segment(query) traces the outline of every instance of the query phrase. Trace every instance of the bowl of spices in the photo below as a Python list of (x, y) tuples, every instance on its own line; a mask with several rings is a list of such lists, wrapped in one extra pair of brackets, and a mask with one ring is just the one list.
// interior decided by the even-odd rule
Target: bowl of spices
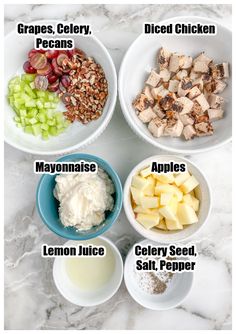
[[(65, 243), (64, 248), (71, 247), (77, 247), (79, 254), (80, 250), (78, 247), (83, 247), (83, 253), (76, 256), (56, 257), (54, 262), (53, 271), (53, 277), (57, 288), (64, 298), (74, 304), (86, 307), (98, 305), (110, 299), (118, 290), (123, 278), (123, 262), (119, 251), (112, 241), (106, 238), (101, 236), (90, 241), (69, 241)], [(104, 248), (104, 254), (98, 256), (89, 254), (88, 247), (91, 249), (100, 248)]]
[[(34, 49), (34, 33), (23, 37), (14, 30), (5, 37), (5, 46), (7, 50), (5, 72), (6, 83), (5, 88), (5, 141), (16, 148), (34, 154), (43, 154), (47, 155), (62, 154), (80, 149), (92, 142), (104, 131), (112, 116), (116, 102), (117, 90), (117, 80), (115, 67), (111, 57), (104, 45), (93, 35), (60, 35), (60, 39), (71, 38), (74, 42), (74, 49), (48, 49), (38, 50)], [(56, 21), (40, 21), (33, 24), (52, 24), (56, 28)], [(52, 39), (58, 38), (56, 32)]]
[[(122, 205), (122, 187), (119, 177), (112, 167), (107, 162), (96, 156), (85, 154), (72, 154), (62, 157), (56, 161), (56, 165), (61, 168), (61, 172), (44, 174), (41, 178), (38, 185), (36, 197), (37, 209), (42, 220), (49, 229), (60, 236), (68, 239), (79, 240), (85, 240), (97, 237), (103, 233), (112, 226), (118, 218)], [(72, 172), (72, 166), (82, 168), (80, 171)], [(92, 171), (91, 167), (96, 167), (96, 169)], [(70, 168), (69, 171), (64, 168)], [(86, 167), (88, 171), (85, 171)]]
[[(141, 270), (137, 271), (137, 265), (136, 261), (141, 259), (142, 261), (149, 260), (158, 262), (160, 259), (155, 257), (145, 256), (136, 257), (134, 253), (134, 247), (132, 247), (126, 258), (124, 270), (124, 279), (128, 292), (135, 301), (147, 309), (156, 310), (165, 310), (173, 308), (179, 305), (186, 298), (190, 291), (193, 283), (193, 272), (173, 273), (169, 271)], [(150, 245), (158, 246), (158, 244), (145, 238), (137, 244), (144, 246)]]

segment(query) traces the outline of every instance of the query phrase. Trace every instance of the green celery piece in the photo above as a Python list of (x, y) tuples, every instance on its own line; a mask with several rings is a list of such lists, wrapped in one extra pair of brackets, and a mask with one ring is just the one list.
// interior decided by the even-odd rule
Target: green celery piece
[(33, 134), (33, 130), (31, 125), (27, 125), (26, 127), (25, 125), (24, 131), (29, 134)]
[(19, 123), (21, 120), (19, 116), (15, 116), (14, 119), (16, 123)]
[(45, 95), (45, 92), (43, 91), (37, 91), (36, 94), (38, 97), (43, 97), (44, 99)]
[(37, 114), (37, 117), (40, 122), (41, 123), (45, 123), (46, 121), (46, 115), (45, 114), (40, 112), (40, 113)]
[(51, 108), (51, 103), (49, 102), (45, 102), (44, 105), (44, 107), (48, 109)]
[(36, 95), (28, 85), (27, 86), (26, 84), (24, 89), (27, 94), (32, 98), (37, 98), (37, 96)]
[(41, 134), (41, 127), (40, 123), (35, 123), (37, 124), (32, 125), (33, 134), (36, 136), (40, 134)]
[(25, 107), (30, 108), (36, 107), (36, 104), (34, 100), (30, 100), (32, 101), (26, 101), (25, 106)]
[(48, 131), (43, 130), (42, 132), (42, 136), (43, 140), (48, 140), (49, 138), (49, 136)]
[(41, 124), (41, 129), (44, 130), (48, 131), (49, 127), (49, 125), (45, 124)]
[(27, 113), (25, 109), (21, 109), (20, 108), (19, 113), (21, 117), (26, 117), (27, 115)]
[(49, 134), (53, 136), (57, 136), (58, 132), (59, 131), (55, 128), (57, 127), (51, 126), (49, 128)]
[(43, 109), (43, 103), (39, 100), (37, 100), (36, 104), (39, 109)]
[(48, 125), (51, 126), (55, 126), (56, 124), (56, 120), (54, 119), (49, 119), (47, 122)]
[(34, 80), (36, 76), (35, 74), (22, 74), (21, 79), (26, 82), (30, 82), (34, 81)]
[(31, 118), (30, 120), (29, 118), (29, 123), (32, 124), (32, 125), (37, 123), (37, 119), (35, 118)]

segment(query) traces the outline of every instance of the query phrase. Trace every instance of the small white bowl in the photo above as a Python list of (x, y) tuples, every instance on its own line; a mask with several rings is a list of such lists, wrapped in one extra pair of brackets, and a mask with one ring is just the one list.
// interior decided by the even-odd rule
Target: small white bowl
[(228, 86), (221, 95), (225, 100), (225, 111), (223, 119), (213, 124), (215, 130), (213, 135), (194, 139), (187, 141), (182, 138), (161, 137), (156, 139), (149, 131), (146, 124), (143, 124), (138, 118), (132, 105), (133, 100), (144, 87), (144, 83), (151, 69), (157, 67), (157, 52), (162, 46), (173, 52), (178, 52), (193, 56), (197, 56), (200, 52), (205, 51), (207, 55), (213, 58), (215, 62), (229, 62), (231, 68), (232, 63), (232, 52), (231, 48), (232, 32), (227, 28), (217, 22), (207, 18), (188, 16), (190, 17), (176, 17), (157, 23), (160, 24), (166, 24), (180, 22), (186, 23), (193, 22), (191, 23), (217, 24), (217, 34), (213, 36), (185, 35), (156, 35), (158, 34), (147, 35), (141, 34), (132, 44), (129, 48), (123, 59), (119, 74), (118, 86), (119, 92), (119, 97), (123, 113), (130, 127), (138, 136), (154, 146), (171, 152), (188, 153), (198, 153), (219, 147), (231, 140), (232, 132), (232, 73), (228, 81)]
[[(23, 73), (23, 65), (27, 58), (28, 51), (34, 47), (34, 40), (35, 36), (31, 35), (25, 36), (18, 35), (16, 29), (5, 36), (5, 73), (4, 77), (5, 83), (5, 100), (4, 109), (5, 113), (4, 117), (5, 141), (12, 146), (18, 149), (29, 153), (36, 154), (52, 155), (57, 154), (63, 154), (83, 148), (94, 141), (98, 136), (102, 134), (111, 119), (115, 106), (117, 94), (117, 78), (115, 66), (109, 53), (105, 47), (95, 36), (91, 35), (85, 37), (78, 35), (69, 36), (74, 39), (75, 47), (81, 48), (87, 55), (93, 57), (102, 67), (105, 73), (106, 78), (108, 82), (108, 97), (102, 115), (99, 119), (84, 125), (78, 122), (74, 122), (65, 132), (56, 137), (50, 137), (50, 140), (45, 141), (38, 137), (24, 133), (21, 129), (17, 128), (13, 118), (15, 115), (7, 100), (8, 83), (11, 78), (15, 76)], [(57, 21), (42, 21), (32, 22), (35, 24), (53, 24)], [(66, 111), (65, 106), (61, 103), (60, 110)], [(59, 36), (62, 38), (68, 38), (68, 36)], [(55, 35), (53, 38), (59, 37)]]
[[(128, 254), (126, 258), (124, 269), (124, 280), (129, 293), (134, 300), (141, 305), (146, 308), (153, 310), (167, 310), (175, 307), (179, 305), (186, 298), (190, 291), (193, 283), (193, 279), (194, 275), (193, 272), (175, 273), (167, 288), (165, 292), (161, 294), (149, 294), (142, 290), (138, 285), (135, 279), (134, 274), (134, 265), (136, 257), (133, 252), (133, 246)], [(146, 239), (139, 242), (139, 244), (145, 245), (149, 244), (156, 245), (159, 245)]]
[[(102, 236), (95, 238), (103, 241), (103, 244), (106, 243), (110, 246), (115, 258), (115, 267), (114, 272), (111, 278), (105, 286), (98, 290), (94, 291), (87, 292), (81, 290), (72, 283), (68, 277), (65, 271), (65, 257), (56, 257), (54, 261), (53, 270), (53, 276), (56, 287), (63, 297), (72, 303), (81, 306), (86, 307), (95, 306), (103, 303), (110, 299), (117, 291), (119, 288), (123, 278), (123, 261), (120, 253), (118, 249), (113, 242)], [(81, 241), (70, 240), (63, 245), (66, 246), (78, 245)], [(92, 239), (91, 242), (92, 245)]]
[[(127, 178), (124, 186), (123, 197), (123, 203), (125, 212), (128, 219), (130, 223), (136, 231), (144, 237), (151, 240), (162, 243), (173, 243), (189, 239), (196, 233), (197, 233), (206, 222), (209, 216), (211, 209), (211, 193), (209, 184), (206, 178), (199, 168), (187, 159), (178, 156), (170, 155), (156, 155), (148, 158), (139, 163), (130, 173)], [(198, 213), (198, 217), (199, 221), (196, 223), (186, 227), (182, 230), (176, 231), (165, 231), (159, 230), (154, 228), (149, 230), (142, 226), (135, 218), (131, 203), (131, 198), (130, 189), (132, 178), (135, 174), (149, 165), (153, 161), (164, 162), (173, 161), (180, 162), (184, 162), (187, 164), (189, 172), (196, 177), (199, 182), (199, 186), (195, 189), (197, 194), (196, 194), (200, 202), (200, 207)]]

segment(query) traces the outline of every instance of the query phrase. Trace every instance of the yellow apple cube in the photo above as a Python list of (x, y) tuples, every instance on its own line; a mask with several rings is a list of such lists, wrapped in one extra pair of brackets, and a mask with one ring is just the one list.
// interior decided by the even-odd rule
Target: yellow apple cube
[(144, 178), (138, 175), (134, 175), (132, 178), (131, 186), (136, 188), (140, 190), (142, 190), (146, 187), (148, 186), (147, 180)]
[(177, 214), (178, 204), (178, 199), (176, 195), (173, 195), (172, 199), (170, 200), (169, 205), (174, 213)]
[(166, 219), (165, 221), (167, 229), (170, 230), (182, 230), (183, 228), (183, 227), (179, 220), (178, 219), (176, 220), (172, 220)]
[(161, 219), (158, 225), (154, 227), (158, 229), (165, 230), (166, 232), (167, 229), (166, 224), (164, 219)]
[(137, 206), (132, 210), (136, 213), (141, 213), (148, 214), (152, 214), (152, 211), (149, 209), (145, 209), (141, 206), (139, 205)]
[(180, 173), (175, 177), (175, 181), (174, 181), (175, 183), (178, 187), (184, 183), (190, 176), (191, 175), (187, 172), (183, 172), (185, 173)]
[(185, 194), (189, 193), (195, 188), (199, 185), (199, 183), (196, 178), (193, 175), (187, 179), (181, 186), (180, 188)]
[(155, 188), (155, 195), (161, 195), (161, 193), (171, 193), (176, 195), (178, 199), (178, 201), (181, 201), (183, 197), (183, 194), (176, 186), (168, 184), (157, 184)]
[(155, 188), (155, 179), (151, 176), (150, 176), (146, 178), (147, 184), (147, 185), (143, 190), (144, 195), (150, 196), (154, 196)]
[(151, 176), (151, 166), (149, 166), (144, 169), (140, 171), (140, 175), (145, 178), (149, 176), (150, 174)]
[(182, 225), (188, 225), (193, 224), (197, 222), (198, 222), (198, 218), (193, 208), (189, 205), (185, 203), (179, 203), (178, 205), (177, 216), (179, 220)]
[(160, 208), (159, 207), (159, 211), (163, 217), (164, 216), (166, 219), (173, 220), (177, 220), (177, 218), (171, 207), (168, 205), (165, 206)]
[(160, 196), (160, 205), (164, 205), (162, 206), (168, 205), (171, 200), (173, 196), (173, 193), (161, 193)]
[(159, 216), (155, 215), (148, 214), (138, 213), (136, 219), (139, 223), (143, 225), (145, 228), (150, 229), (155, 226), (159, 224), (159, 220), (160, 220)]
[(134, 201), (137, 205), (141, 205), (141, 198), (145, 195), (143, 195), (142, 191), (141, 191), (138, 189), (134, 187), (131, 187), (131, 191), (132, 197)]
[(161, 174), (157, 174), (156, 172), (156, 179), (163, 183), (168, 184), (173, 183), (175, 180), (174, 175), (171, 173)]
[(199, 201), (196, 197), (191, 195), (192, 194), (187, 194), (183, 196), (183, 202), (191, 206), (194, 210), (196, 213), (199, 209)]
[(159, 198), (155, 196), (143, 196), (141, 199), (140, 203), (142, 207), (146, 209), (157, 208), (159, 207)]

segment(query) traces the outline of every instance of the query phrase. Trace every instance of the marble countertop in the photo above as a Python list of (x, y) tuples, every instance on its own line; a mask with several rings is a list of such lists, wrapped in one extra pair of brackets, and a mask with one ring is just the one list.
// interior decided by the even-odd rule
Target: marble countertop
[[(107, 302), (97, 307), (85, 308), (76, 306), (66, 301), (57, 291), (52, 278), (52, 260), (40, 257), (41, 243), (60, 244), (66, 242), (48, 230), (40, 220), (35, 207), (35, 191), (39, 177), (33, 174), (33, 162), (36, 156), (21, 152), (7, 145), (5, 147), (5, 329), (169, 329), (231, 329), (231, 323), (231, 154), (231, 143), (210, 152), (187, 157), (197, 164), (205, 173), (212, 187), (213, 201), (213, 209), (208, 223), (194, 239), (197, 245), (199, 253), (198, 263), (193, 287), (187, 299), (177, 308), (167, 311), (152, 311), (145, 309), (131, 299), (123, 282), (118, 292)], [(56, 19), (80, 22), (92, 22), (93, 31), (107, 47), (118, 70), (123, 56), (128, 47), (141, 31), (143, 20), (156, 21), (178, 15), (193, 15), (211, 17), (228, 26), (231, 26), (231, 7), (226, 5), (71, 5), (5, 5), (5, 33), (14, 29), (17, 21), (29, 22), (33, 20), (48, 19)], [(140, 161), (147, 157), (164, 152), (141, 141), (130, 129), (123, 118), (119, 103), (117, 103), (114, 115), (107, 129), (93, 144), (82, 151), (95, 154), (107, 160), (115, 168), (123, 182), (132, 168)], [(122, 212), (117, 223), (105, 234), (115, 242), (124, 257), (131, 246), (139, 237), (130, 226)]]

